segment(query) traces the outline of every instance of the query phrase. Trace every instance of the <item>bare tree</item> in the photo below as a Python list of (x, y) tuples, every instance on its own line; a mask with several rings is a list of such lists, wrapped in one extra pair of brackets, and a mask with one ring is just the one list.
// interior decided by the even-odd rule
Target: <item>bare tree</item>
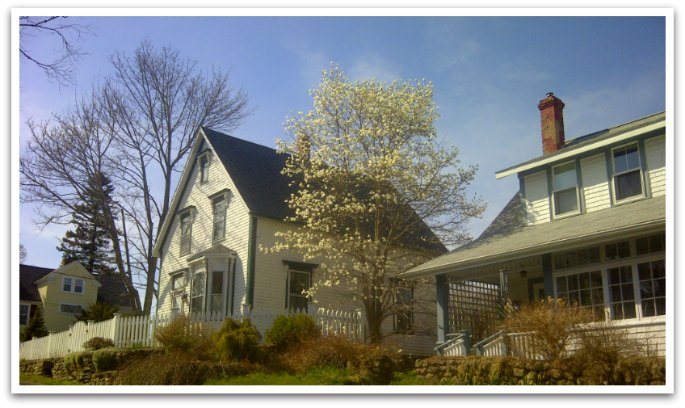
[[(100, 181), (104, 175), (113, 170), (109, 155), (112, 144), (112, 135), (102, 130), (102, 117), (98, 93), (93, 93), (89, 99), (80, 101), (72, 112), (62, 115), (53, 115), (52, 122), (34, 123), (29, 120), (28, 124), (32, 137), (26, 148), (26, 152), (20, 160), (21, 188), (21, 202), (33, 203), (39, 206), (39, 217), (36, 221), (39, 225), (56, 224), (69, 224), (72, 214), (78, 211), (79, 204), (86, 200), (89, 193), (94, 194), (100, 202), (104, 214), (101, 227), (106, 230), (111, 241), (118, 271), (128, 291), (131, 304), (136, 310), (140, 310), (140, 300), (131, 282), (125, 273), (118, 228), (116, 224), (114, 214), (105, 191), (93, 189), (93, 180)], [(94, 185), (102, 187), (102, 182)]]
[[(127, 224), (127, 258), (130, 254), (132, 272), (145, 288), (142, 312), (150, 313), (154, 299), (157, 260), (152, 254), (158, 227), (168, 214), (172, 191), (172, 184), (191, 148), (196, 130), (203, 125), (226, 131), (234, 129), (249, 113), (246, 93), (230, 87), (228, 74), (215, 71), (208, 75), (199, 73), (194, 62), (181, 58), (178, 51), (168, 48), (155, 49), (149, 42), (143, 42), (132, 57), (117, 53), (111, 59), (115, 75), (104, 80), (104, 85), (94, 93), (94, 102), (87, 106), (96, 112), (86, 117), (93, 118), (92, 129), (80, 143), (91, 146), (85, 149), (90, 155), (86, 163), (100, 163), (108, 169), (102, 172), (111, 177), (116, 186), (118, 204), (122, 207)], [(34, 140), (22, 162), (24, 199), (48, 206), (53, 210), (70, 208), (80, 197), (82, 180), (71, 180), (78, 173), (59, 168), (58, 174), (43, 176), (33, 168), (57, 166), (78, 166), (85, 161), (73, 155), (81, 154), (78, 147), (71, 151), (67, 141), (62, 147), (62, 139), (51, 139), (59, 136), (46, 127), (39, 129), (31, 123)], [(60, 146), (49, 146), (59, 160), (53, 164), (37, 146), (52, 143)], [(65, 220), (65, 212), (54, 211), (42, 222), (59, 222)], [(54, 116), (59, 128), (69, 129), (68, 123), (62, 126), (63, 117)], [(124, 271), (124, 264), (120, 255), (116, 260), (120, 271)], [(95, 151), (99, 145), (103, 149)]]
[(103, 93), (103, 105), (110, 114), (109, 124), (117, 146), (118, 180), (128, 193), (125, 197), (127, 216), (133, 223), (139, 239), (130, 241), (135, 249), (134, 263), (145, 278), (147, 290), (144, 301), (144, 311), (149, 313), (153, 300), (157, 259), (151, 255), (159, 224), (168, 214), (171, 197), (173, 177), (183, 163), (192, 145), (196, 131), (201, 124), (229, 131), (233, 129), (249, 114), (246, 94), (241, 90), (235, 90), (230, 86), (228, 74), (213, 72), (208, 76), (198, 73), (194, 62), (181, 58), (178, 51), (165, 47), (156, 50), (149, 42), (143, 42), (132, 57), (117, 53), (111, 59), (116, 74), (106, 82)]
[[(68, 20), (66, 16), (50, 16), (46, 17), (28, 16), (21, 16), (19, 25), (20, 29), (20, 55), (44, 71), (48, 78), (55, 80), (61, 85), (72, 85), (74, 81), (74, 64), (85, 54), (73, 43), (84, 35), (93, 35), (93, 26), (73, 23)], [(28, 38), (39, 35), (41, 42), (54, 41), (59, 45), (60, 49), (56, 56), (49, 58), (39, 57), (29, 44)]]

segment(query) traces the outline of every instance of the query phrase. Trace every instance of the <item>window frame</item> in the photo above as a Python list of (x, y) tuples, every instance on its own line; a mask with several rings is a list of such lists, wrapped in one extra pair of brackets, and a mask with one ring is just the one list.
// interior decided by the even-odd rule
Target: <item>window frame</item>
[[(228, 203), (227, 197), (223, 194), (220, 194), (211, 198), (212, 206), (212, 242), (214, 243), (219, 242), (225, 239), (226, 235), (226, 226)], [(220, 236), (216, 234), (217, 230), (217, 225), (219, 221), (221, 224), (221, 232)], [(223, 207), (221, 211), (217, 211), (217, 204), (223, 203)], [(222, 215), (220, 219), (217, 218), (218, 215)]]
[[(65, 303), (60, 303), (59, 306), (59, 312), (65, 314), (69, 314), (73, 315), (82, 313), (84, 309), (82, 305), (77, 304)], [(64, 309), (65, 305), (67, 307), (73, 307), (79, 309), (75, 311), (65, 311)]]
[[(600, 263), (560, 269), (554, 266), (553, 275), (553, 292), (555, 297), (560, 297), (560, 289), (558, 285), (558, 278), (601, 270), (603, 294), (603, 307), (605, 320), (617, 323), (624, 322), (629, 323), (637, 321), (649, 321), (653, 319), (663, 319), (666, 315), (666, 306), (668, 294), (666, 263), (665, 239), (663, 243), (663, 251), (660, 246), (655, 250), (644, 254), (636, 255), (636, 243), (638, 239), (651, 238), (659, 235), (663, 236), (664, 232), (659, 233), (637, 236), (621, 240), (598, 244), (600, 248)], [(635, 317), (617, 318), (614, 312), (613, 305), (619, 302), (612, 300), (611, 287), (619, 284), (610, 282), (609, 274), (611, 269), (630, 266), (631, 272), (631, 281), (635, 313)], [(655, 314), (657, 299), (663, 299), (664, 309), (664, 314), (649, 315), (643, 302), (641, 287), (642, 281), (639, 274), (639, 265), (648, 263), (652, 264), (662, 262), (664, 270), (663, 283), (664, 296), (652, 296), (643, 300), (654, 302)], [(626, 240), (631, 252), (628, 257), (620, 258), (607, 258), (606, 251), (607, 246), (620, 243)], [(650, 272), (651, 282), (662, 278), (653, 278), (653, 272)], [(619, 282), (622, 284), (627, 282)]]
[[(62, 280), (62, 292), (75, 294), (82, 295), (85, 293), (85, 280), (82, 278), (77, 278), (73, 276), (64, 276)], [(81, 286), (81, 292), (75, 290), (77, 286)], [(77, 285), (77, 282), (80, 282), (80, 285)], [(68, 287), (67, 285), (67, 281), (69, 281)]]
[[(33, 305), (27, 304), (20, 304), (19, 311), (19, 324), (22, 325), (26, 325), (30, 319), (31, 315), (31, 306)], [(26, 309), (25, 313), (24, 314), (22, 308)], [(23, 323), (22, 321), (22, 317), (23, 319), (25, 314), (25, 318)]]
[[(611, 191), (614, 204), (620, 204), (642, 199), (646, 197), (646, 186), (644, 174), (645, 170), (639, 143), (635, 141), (615, 147), (610, 150), (611, 166), (612, 171), (611, 180)], [(619, 190), (617, 186), (617, 182), (619, 177), (627, 175), (637, 171), (640, 184), (640, 193), (623, 198), (618, 198)], [(618, 172), (616, 169), (616, 152), (620, 150), (626, 150), (634, 145), (638, 162), (638, 166)]]
[[(308, 312), (308, 304), (312, 301), (311, 297), (304, 294), (302, 292), (298, 293), (293, 293), (291, 289), (292, 278), (293, 274), (299, 274), (306, 277), (307, 287), (305, 290), (311, 289), (312, 285), (312, 271), (300, 268), (289, 266), (287, 270), (286, 289), (286, 310), (293, 311)], [(293, 303), (293, 298), (297, 298), (305, 300), (304, 307), (300, 309), (295, 309)]]
[(400, 301), (404, 307), (406, 296), (400, 296), (400, 293), (404, 293), (408, 292), (408, 299), (406, 302), (408, 310), (401, 312), (397, 310), (393, 315), (393, 332), (397, 334), (414, 334), (414, 308), (413, 304), (414, 300), (414, 285), (409, 282), (403, 281), (397, 281), (393, 291), (393, 298), (396, 308), (400, 308)]
[[(179, 228), (179, 255), (182, 256), (187, 255), (191, 252), (192, 244), (192, 232), (193, 216), (192, 209), (186, 209), (179, 212), (179, 218), (178, 222)], [(187, 227), (187, 237), (184, 237), (184, 220), (187, 219), (188, 226)], [(185, 240), (187, 243), (183, 244)]]
[[(580, 185), (578, 177), (578, 164), (574, 159), (551, 167), (551, 199), (552, 209), (551, 213), (553, 218), (557, 219), (578, 214), (581, 213), (581, 208)], [(557, 194), (569, 191), (570, 189), (575, 189), (575, 200), (576, 208), (562, 213), (557, 213)], [(562, 167), (572, 165), (575, 184), (571, 187), (558, 188), (557, 185), (555, 170)]]
[(204, 152), (198, 156), (197, 160), (198, 166), (198, 178), (199, 184), (203, 185), (208, 183), (209, 179), (210, 156), (208, 152)]

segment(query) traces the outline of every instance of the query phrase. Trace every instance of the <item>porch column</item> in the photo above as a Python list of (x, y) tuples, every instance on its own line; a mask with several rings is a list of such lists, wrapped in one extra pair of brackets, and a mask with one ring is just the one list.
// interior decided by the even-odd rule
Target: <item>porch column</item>
[(552, 261), (552, 253), (547, 253), (542, 255), (542, 264), (544, 284), (544, 289), (546, 297), (554, 296), (553, 289)]
[(436, 275), (436, 293), (437, 315), (437, 344), (443, 344), (447, 339), (447, 333), (449, 329), (449, 289), (447, 275)]

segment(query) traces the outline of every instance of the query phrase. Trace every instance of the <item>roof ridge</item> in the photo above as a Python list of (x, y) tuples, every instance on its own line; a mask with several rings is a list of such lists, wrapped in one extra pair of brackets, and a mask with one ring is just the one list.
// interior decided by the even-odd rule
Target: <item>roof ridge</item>
[(219, 131), (213, 129), (205, 126), (201, 126), (203, 131), (208, 130), (211, 132), (233, 139), (240, 142), (247, 143), (254, 145), (261, 148), (268, 149), (278, 154), (288, 154), (286, 153), (281, 153), (275, 148), (263, 145), (253, 141), (245, 139)]

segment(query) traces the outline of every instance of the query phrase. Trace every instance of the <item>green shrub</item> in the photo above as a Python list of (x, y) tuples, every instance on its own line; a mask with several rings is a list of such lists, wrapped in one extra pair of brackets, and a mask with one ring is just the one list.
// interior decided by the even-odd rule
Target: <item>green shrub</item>
[(112, 347), (108, 348), (104, 348), (98, 349), (92, 353), (92, 358), (93, 364), (96, 371), (100, 372), (112, 370), (116, 368), (118, 361), (118, 355), (121, 351), (121, 349)]
[(112, 319), (119, 310), (118, 306), (102, 303), (94, 303), (96, 304), (91, 304), (88, 308), (83, 310), (80, 315), (76, 316), (77, 320), (82, 321), (92, 321), (97, 322), (106, 321)]
[(83, 352), (74, 352), (66, 354), (63, 359), (64, 367), (68, 374), (72, 375), (76, 375), (80, 370), (86, 366), (86, 361), (91, 359), (92, 352), (88, 351)]
[(302, 314), (297, 314), (288, 316), (282, 315), (277, 317), (274, 321), (270, 330), (266, 331), (266, 341), (279, 350), (284, 350), (292, 347), (304, 341), (318, 339), (321, 335), (321, 330), (310, 316)]
[(83, 344), (84, 349), (92, 351), (110, 347), (114, 347), (114, 342), (110, 339), (105, 338), (101, 337), (94, 337), (84, 343)]
[(213, 335), (214, 349), (218, 357), (222, 360), (256, 360), (259, 356), (259, 343), (261, 336), (249, 319), (245, 319), (240, 322), (227, 318), (224, 322), (220, 330)]
[(38, 338), (46, 336), (49, 334), (45, 326), (42, 312), (42, 308), (39, 307), (34, 314), (33, 314), (20, 334), (20, 342), (28, 341), (35, 337)]
[(176, 319), (166, 326), (160, 327), (156, 330), (155, 337), (156, 339), (168, 353), (176, 353), (188, 354), (200, 359), (210, 359), (213, 346), (212, 338), (213, 330), (210, 326), (202, 323), (192, 323), (188, 317), (181, 317)]

